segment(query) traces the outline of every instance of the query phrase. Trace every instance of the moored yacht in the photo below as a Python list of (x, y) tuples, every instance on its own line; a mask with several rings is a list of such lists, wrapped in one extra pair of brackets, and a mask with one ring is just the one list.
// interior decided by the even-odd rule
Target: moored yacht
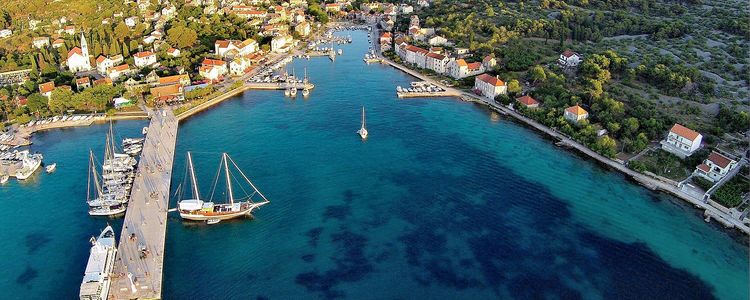
[[(188, 151), (188, 163), (187, 167), (189, 172), (190, 183), (185, 185), (193, 186), (191, 187), (192, 198), (184, 199), (178, 202), (178, 210), (180, 217), (186, 220), (199, 221), (205, 221), (214, 224), (221, 220), (231, 219), (244, 216), (251, 216), (252, 210), (270, 202), (265, 197), (254, 185), (227, 154), (223, 152), (220, 164), (225, 176), (227, 189), (226, 194), (228, 198), (226, 203), (215, 203), (212, 198), (206, 201), (202, 200), (199, 191), (192, 160), (192, 155)], [(235, 198), (233, 186), (233, 179), (240, 181), (240, 179), (248, 184), (251, 189), (241, 188), (246, 194), (239, 198)], [(230, 174), (229, 162), (239, 173), (240, 177), (235, 177)], [(252, 200), (256, 195), (260, 198), (258, 202)], [(220, 174), (217, 174), (216, 184), (218, 180)]]
[(45, 169), (47, 173), (51, 173), (55, 171), (56, 169), (56, 163), (55, 163), (45, 166)]
[(114, 229), (108, 225), (97, 238), (92, 237), (90, 241), (92, 245), (90, 251), (90, 253), (83, 278), (80, 286), (79, 299), (84, 300), (104, 300), (108, 298), (111, 281), (111, 277), (117, 252)]

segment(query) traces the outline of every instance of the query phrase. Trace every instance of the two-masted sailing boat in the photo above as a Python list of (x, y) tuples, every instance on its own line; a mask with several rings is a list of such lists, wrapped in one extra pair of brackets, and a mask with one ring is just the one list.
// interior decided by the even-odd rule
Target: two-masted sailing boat
[(366, 139), (368, 135), (368, 132), (366, 128), (365, 109), (363, 105), (362, 110), (362, 120), (361, 127), (357, 132), (361, 137), (362, 139)]
[[(182, 219), (197, 221), (205, 221), (210, 224), (214, 224), (220, 221), (245, 216), (251, 216), (252, 210), (270, 202), (255, 186), (239, 168), (235, 162), (225, 153), (222, 154), (219, 173), (223, 171), (226, 182), (226, 187), (227, 203), (216, 203), (211, 199), (201, 199), (200, 193), (195, 174), (191, 153), (187, 152), (187, 172), (190, 179), (192, 198), (184, 199), (178, 202), (178, 211)], [(248, 184), (251, 189), (241, 188), (245, 195), (238, 198), (235, 195), (235, 191), (233, 185), (233, 181), (241, 182), (240, 179)], [(240, 178), (237, 177), (230, 173), (230, 163), (239, 172)], [(219, 178), (221, 174), (217, 174), (212, 191), (211, 196), (212, 198)], [(252, 200), (256, 195), (260, 198), (258, 202)]]

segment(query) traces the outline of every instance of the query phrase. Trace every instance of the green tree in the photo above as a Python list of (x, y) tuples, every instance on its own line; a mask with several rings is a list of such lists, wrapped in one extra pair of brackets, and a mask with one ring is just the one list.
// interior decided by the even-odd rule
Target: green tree
[(171, 45), (175, 47), (180, 49), (187, 48), (193, 45), (197, 40), (197, 34), (194, 30), (184, 26), (180, 25), (168, 29), (167, 33), (168, 39)]
[(594, 146), (594, 150), (605, 156), (612, 158), (617, 154), (617, 148), (616, 141), (608, 136), (605, 135), (597, 140)]
[(119, 22), (117, 26), (115, 27), (114, 32), (114, 37), (118, 40), (123, 42), (125, 38), (129, 36), (130, 32), (130, 30), (128, 26), (123, 22)]
[(515, 79), (513, 79), (508, 82), (507, 89), (510, 94), (515, 95), (519, 94), (522, 90), (520, 83)]
[(55, 89), (52, 94), (48, 102), (48, 106), (50, 110), (55, 113), (62, 113), (69, 108), (68, 104), (70, 104), (73, 97), (73, 91), (66, 89)]
[(529, 79), (534, 83), (542, 83), (546, 81), (547, 77), (545, 71), (543, 67), (539, 65), (535, 65), (537, 66), (532, 67), (529, 72)]

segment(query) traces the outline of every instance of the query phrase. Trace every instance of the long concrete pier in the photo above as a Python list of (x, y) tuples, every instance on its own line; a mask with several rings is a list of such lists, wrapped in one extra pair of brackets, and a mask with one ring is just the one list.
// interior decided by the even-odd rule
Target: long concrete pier
[(131, 194), (119, 241), (117, 259), (115, 263), (113, 279), (108, 299), (161, 299), (164, 253), (170, 186), (177, 134), (178, 120), (170, 110), (156, 110), (152, 115)]

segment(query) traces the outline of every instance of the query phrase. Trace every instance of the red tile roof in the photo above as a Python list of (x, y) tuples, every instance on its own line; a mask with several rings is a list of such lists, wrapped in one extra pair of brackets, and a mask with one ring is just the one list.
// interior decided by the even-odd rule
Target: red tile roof
[(77, 47), (75, 47), (69, 51), (67, 57), (70, 58), (75, 54), (82, 56), (82, 52), (81, 48)]
[(708, 157), (707, 160), (711, 161), (712, 162), (716, 165), (722, 168), (726, 168), (732, 161), (732, 160), (721, 154), (716, 152), (712, 152)]
[(53, 89), (54, 91), (55, 86), (54, 82), (50, 81), (39, 85), (40, 94), (41, 93), (47, 93), (52, 91)]
[(527, 95), (525, 95), (523, 96), (515, 99), (519, 102), (526, 106), (531, 106), (540, 104), (539, 103), (539, 102), (533, 98)]
[(463, 59), (459, 59), (455, 61), (458, 66), (467, 66), (467, 64), (465, 60)]
[(117, 66), (113, 67), (114, 70), (119, 71), (125, 71), (130, 69), (128, 64), (124, 64)]
[(708, 173), (710, 171), (710, 167), (708, 165), (704, 164), (701, 164), (697, 166), (697, 168), (705, 173)]
[(427, 54), (427, 56), (438, 60), (444, 60), (445, 58), (445, 56), (435, 53), (431, 52)]
[(84, 77), (76, 79), (76, 84), (78, 85), (86, 83), (89, 83), (90, 81), (91, 80), (87, 77)]
[(202, 63), (203, 66), (222, 66), (226, 64), (226, 62), (221, 60), (206, 58)]
[(102, 55), (100, 55), (96, 60), (97, 63), (99, 63), (103, 62), (106, 58)]
[(476, 79), (487, 83), (493, 86), (504, 86), (505, 84), (503, 81), (498, 78), (485, 73), (476, 77)]
[(576, 106), (567, 107), (565, 111), (576, 115), (584, 115), (589, 113), (584, 109), (578, 105), (574, 105)]
[(569, 49), (565, 50), (562, 54), (563, 56), (568, 58), (574, 55), (575, 53)]
[(670, 132), (687, 139), (691, 141), (695, 141), (695, 140), (700, 134), (697, 132), (681, 125), (676, 123), (675, 123), (671, 129), (670, 128)]
[(479, 62), (475, 62), (471, 63), (467, 63), (468, 69), (473, 70), (477, 70), (481, 68), (482, 64)]
[(143, 58), (153, 55), (154, 55), (154, 53), (150, 51), (142, 51), (144, 52), (139, 52), (134, 55), (134, 57)]

